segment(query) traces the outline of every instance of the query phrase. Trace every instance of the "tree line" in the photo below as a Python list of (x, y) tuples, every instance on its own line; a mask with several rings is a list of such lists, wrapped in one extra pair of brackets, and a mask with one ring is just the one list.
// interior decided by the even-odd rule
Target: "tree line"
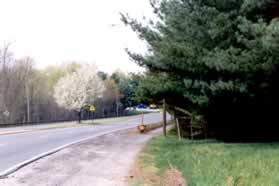
[(161, 104), (164, 99), (168, 105), (168, 109), (178, 120), (184, 136), (197, 138), (212, 137), (227, 141), (260, 141), (279, 140), (277, 118), (277, 108), (279, 101), (278, 96), (279, 70), (279, 41), (279, 3), (273, 0), (151, 0), (151, 5), (157, 18), (146, 23), (123, 14), (122, 21), (138, 34), (139, 38), (147, 42), (148, 53), (143, 55), (127, 50), (128, 53), (135, 62), (147, 69), (146, 77), (141, 81), (137, 95), (142, 101), (154, 101)]
[[(76, 62), (72, 62), (58, 66), (50, 66), (44, 69), (39, 69), (35, 68), (35, 62), (32, 58), (28, 57), (20, 59), (15, 59), (12, 52), (9, 49), (9, 45), (7, 45), (0, 50), (0, 124), (36, 124), (42, 122), (64, 121), (71, 120), (77, 120), (78, 116), (76, 108), (66, 105), (60, 104), (59, 100), (62, 92), (54, 94), (60, 87), (64, 87), (71, 83), (68, 79), (82, 69), (86, 69), (84, 64)], [(126, 107), (134, 106), (138, 103), (135, 98), (135, 91), (139, 81), (143, 76), (139, 74), (129, 74), (119, 71), (109, 74), (101, 71), (97, 71), (97, 66), (91, 65), (93, 68), (87, 70), (83, 77), (89, 77), (88, 81), (92, 83), (93, 89), (97, 82), (102, 86), (95, 87), (99, 92), (95, 100), (91, 99), (90, 104), (94, 105), (96, 109), (94, 113), (95, 118), (120, 116), (130, 114), (125, 111)], [(84, 108), (80, 116), (85, 119), (92, 119), (93, 115), (89, 113), (88, 108)], [(80, 85), (85, 81), (78, 80)], [(72, 90), (77, 93), (78, 88)], [(82, 91), (78, 96), (82, 96)], [(78, 106), (83, 107), (83, 105)]]

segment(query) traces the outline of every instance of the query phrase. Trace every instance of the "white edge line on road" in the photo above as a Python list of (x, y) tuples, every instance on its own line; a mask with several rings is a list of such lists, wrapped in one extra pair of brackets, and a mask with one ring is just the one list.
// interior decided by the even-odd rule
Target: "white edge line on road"
[(9, 175), (26, 166), (40, 159), (53, 154), (66, 148), (70, 146), (78, 144), (95, 138), (114, 133), (131, 129), (136, 128), (135, 126), (133, 127), (128, 127), (120, 129), (113, 130), (105, 132), (89, 137), (78, 140), (67, 144), (51, 150), (49, 151), (36, 156), (30, 159), (17, 164), (18, 165), (13, 166), (10, 168), (2, 172), (0, 172), (0, 179), (4, 179), (5, 178)]

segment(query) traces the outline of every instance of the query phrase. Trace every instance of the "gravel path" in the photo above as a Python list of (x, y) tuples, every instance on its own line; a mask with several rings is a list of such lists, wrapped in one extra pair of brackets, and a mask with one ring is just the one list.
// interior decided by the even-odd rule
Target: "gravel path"
[(160, 133), (162, 129), (158, 129), (146, 134), (139, 134), (136, 130), (121, 132), (96, 138), (95, 139), (82, 144), (76, 145), (59, 152), (53, 155), (40, 160), (22, 169), (5, 179), (0, 179), (0, 186), (32, 186), (36, 185), (45, 186), (118, 186), (127, 185), (129, 171), (138, 153), (142, 148), (146, 142), (156, 135)]

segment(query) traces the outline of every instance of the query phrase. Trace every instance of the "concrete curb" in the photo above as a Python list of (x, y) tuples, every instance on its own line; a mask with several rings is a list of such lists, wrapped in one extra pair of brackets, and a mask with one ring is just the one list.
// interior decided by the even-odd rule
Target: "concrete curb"
[(49, 151), (36, 156), (28, 160), (22, 162), (2, 172), (0, 172), (0, 179), (2, 179), (6, 178), (11, 174), (24, 167), (40, 159), (53, 154), (62, 150), (73, 145), (76, 145), (87, 141), (95, 138), (100, 137), (118, 132), (133, 129), (137, 128), (135, 127), (125, 127), (127, 128), (118, 129), (101, 133), (96, 135), (78, 140), (59, 147), (51, 150)]
[(18, 134), (23, 133), (30, 132), (30, 130), (23, 130), (19, 131), (12, 131), (4, 132), (0, 133), (0, 136), (14, 134)]

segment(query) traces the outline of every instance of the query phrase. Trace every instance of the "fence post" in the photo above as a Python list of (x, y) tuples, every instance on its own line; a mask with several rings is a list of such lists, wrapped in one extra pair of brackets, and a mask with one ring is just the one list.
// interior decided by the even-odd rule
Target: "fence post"
[(179, 140), (181, 140), (181, 135), (180, 126), (178, 118), (175, 117), (175, 121), (177, 129), (178, 137)]
[(166, 129), (167, 123), (166, 108), (166, 101), (164, 98), (163, 103), (163, 133), (166, 138), (167, 135)]

